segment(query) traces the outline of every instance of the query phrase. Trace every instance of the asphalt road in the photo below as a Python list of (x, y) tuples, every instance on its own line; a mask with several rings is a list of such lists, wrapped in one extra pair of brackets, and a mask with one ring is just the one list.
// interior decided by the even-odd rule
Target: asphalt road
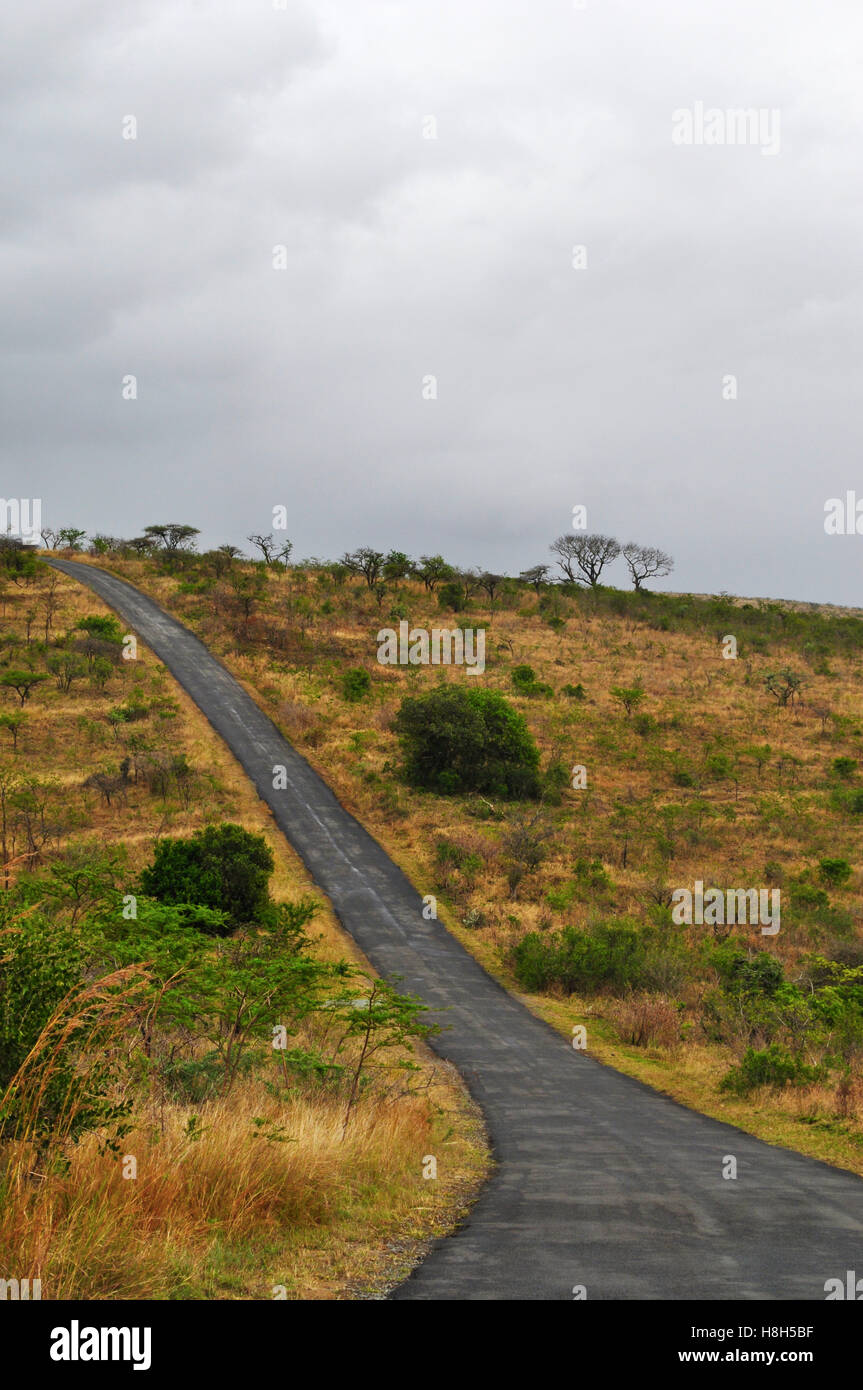
[[(224, 668), (189, 631), (130, 585), (90, 566), (56, 560), (54, 565), (96, 591), (159, 657), (204, 713), (244, 768), (348, 931), (382, 976), (400, 975), (404, 989), (421, 995), (447, 1030), (431, 1045), (458, 1068), (485, 1115), (499, 1167), (460, 1232), (438, 1243), (410, 1278), (390, 1295), (397, 1299), (571, 1300), (582, 1287), (588, 1300), (630, 1299), (824, 1300), (824, 1281), (863, 1269), (863, 1180), (762, 1142), (728, 1126), (697, 1114), (579, 1053), (502, 989), (438, 922), (423, 920), (421, 895)], [(286, 767), (288, 789), (273, 790), (273, 769)], [(737, 1159), (737, 1179), (721, 1176), (726, 1155)]]

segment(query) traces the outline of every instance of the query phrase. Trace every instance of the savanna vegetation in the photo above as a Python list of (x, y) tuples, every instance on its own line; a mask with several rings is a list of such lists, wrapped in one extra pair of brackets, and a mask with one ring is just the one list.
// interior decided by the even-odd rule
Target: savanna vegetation
[(339, 928), (230, 755), (164, 669), (90, 593), (9, 541), (0, 550), (0, 1275), (41, 1281), (41, 1298), (125, 1299), (369, 1297), (408, 1271), (429, 1239), (457, 1223), (487, 1170), (487, 1150), (481, 1125), (456, 1076), (423, 1046), (429, 1031), (420, 1002), (378, 979)]
[[(672, 570), (671, 558), (654, 548), (588, 536), (561, 537), (549, 547), (553, 560), (511, 577), (455, 567), (443, 557), (359, 549), (335, 561), (293, 559), (290, 543), (250, 536), (261, 558), (250, 559), (231, 546), (197, 554), (193, 536), (174, 549), (146, 535), (130, 543), (96, 539), (92, 558), (141, 586), (198, 632), (409, 873), (422, 893), (435, 892), (445, 921), (488, 968), (566, 1033), (583, 1024), (590, 1052), (695, 1106), (770, 1138), (863, 1172), (863, 944), (859, 894), (863, 823), (862, 613), (728, 596), (658, 594), (645, 585)], [(380, 630), (405, 622), (413, 629), (468, 628), (485, 634), (484, 674), (457, 666), (383, 665), (377, 660)], [(765, 936), (757, 925), (679, 924), (672, 915), (673, 894), (700, 881), (706, 890), (779, 889), (782, 930)], [(632, 588), (609, 587), (610, 567), (624, 561)]]

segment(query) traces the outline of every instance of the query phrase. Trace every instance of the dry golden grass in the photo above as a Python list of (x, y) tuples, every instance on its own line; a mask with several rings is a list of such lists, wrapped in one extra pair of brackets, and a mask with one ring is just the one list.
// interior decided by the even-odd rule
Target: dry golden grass
[[(32, 1174), (21, 1151), (7, 1146), (0, 1225), (0, 1267), (42, 1279), (42, 1299), (300, 1298), (367, 1294), (402, 1274), (431, 1235), (447, 1230), (469, 1204), (482, 1168), (477, 1123), (464, 1106), (445, 1114), (426, 1096), (392, 1102), (365, 1100), (356, 1109), (343, 1141), (344, 1102), (307, 1097), (276, 1105), (260, 1085), (248, 1083), (226, 1098), (194, 1109), (175, 1106), (142, 1112), (118, 1155), (100, 1153), (96, 1136), (90, 1134), (70, 1149), (68, 1171)], [(430, 1152), (438, 1158), (438, 1180), (423, 1180), (423, 1160)], [(253, 1121), (266, 1119), (272, 1139), (263, 1138)], [(397, 1240), (402, 1249), (396, 1261), (388, 1247)]]

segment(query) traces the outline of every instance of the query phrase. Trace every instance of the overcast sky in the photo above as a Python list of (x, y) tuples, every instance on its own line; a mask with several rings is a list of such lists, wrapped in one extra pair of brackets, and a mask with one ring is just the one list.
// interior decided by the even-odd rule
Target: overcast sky
[[(537, 0), (315, 0), (135, 0), (8, 0), (0, 43), (2, 151), (2, 495), (42, 498), (44, 520), (129, 536), (165, 519), (195, 523), (206, 546), (271, 529), (273, 506), (285, 504), (296, 556), (336, 556), (363, 543), (512, 572), (548, 559), (548, 543), (570, 528), (573, 505), (588, 506), (588, 529), (660, 546), (677, 558), (676, 574), (656, 586), (863, 604), (863, 536), (826, 536), (824, 501), (863, 488), (861, 433), (863, 202), (863, 11), (858, 0)], [(673, 112), (752, 108), (779, 122), (779, 149), (734, 142), (675, 144)], [(137, 378), (137, 400), (122, 398), (126, 376)]]

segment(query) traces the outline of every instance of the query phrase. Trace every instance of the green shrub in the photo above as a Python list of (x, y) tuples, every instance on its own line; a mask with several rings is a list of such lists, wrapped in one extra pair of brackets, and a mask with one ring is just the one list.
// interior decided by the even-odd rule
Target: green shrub
[(729, 996), (739, 998), (743, 996), (773, 997), (785, 978), (781, 962), (766, 951), (758, 951), (754, 955), (729, 943), (725, 943), (713, 952), (712, 961), (719, 974), (723, 990)]
[(677, 768), (672, 775), (672, 781), (674, 785), (681, 787), (694, 787), (696, 784), (696, 779), (692, 772), (682, 768)]
[[(115, 1062), (100, 1052), (97, 1013), (67, 1003), (62, 1029), (55, 1027), (53, 1048), (44, 1047), (32, 1063), (29, 1086), (18, 1092), (8, 1084), (36, 1046), (51, 1018), (84, 982), (85, 955), (78, 931), (28, 910), (16, 917), (5, 902), (0, 909), (0, 926), (6, 927), (0, 976), (0, 1137), (10, 1137), (21, 1130), (29, 1131), (38, 1149), (47, 1146), (56, 1129), (74, 1140), (84, 1132), (120, 1122), (130, 1107), (114, 1098)], [(62, 1031), (62, 1046), (56, 1045)]]
[(355, 703), (361, 701), (369, 692), (371, 688), (371, 678), (369, 672), (363, 668), (350, 668), (341, 675), (341, 691), (343, 698), (349, 702)]
[(392, 725), (399, 737), (404, 759), (404, 774), (409, 784), (447, 794), (465, 791), (483, 792), (504, 797), (535, 797), (540, 793), (539, 752), (522, 716), (499, 693), (482, 687), (452, 684), (441, 685), (424, 696), (404, 698)]
[(747, 1049), (739, 1066), (732, 1067), (720, 1083), (720, 1091), (739, 1096), (745, 1096), (758, 1087), (767, 1086), (778, 1088), (810, 1084), (822, 1077), (824, 1069), (807, 1065), (778, 1044), (774, 1043), (762, 1050)]
[(576, 886), (573, 882), (556, 888), (549, 888), (545, 894), (546, 900), (555, 911), (562, 912), (567, 910), (571, 905), (575, 896)]
[(512, 681), (517, 693), (524, 696), (533, 697), (551, 697), (554, 692), (550, 685), (537, 681), (533, 668), (525, 664), (515, 666), (512, 673)]
[(441, 585), (438, 591), (438, 602), (441, 609), (445, 611), (462, 612), (467, 606), (462, 587), (459, 583), (449, 582)]
[(832, 771), (843, 780), (850, 780), (857, 766), (856, 760), (847, 756), (841, 756), (834, 759), (831, 764)]
[(803, 882), (799, 882), (792, 885), (790, 891), (792, 906), (804, 911), (811, 910), (817, 910), (829, 907), (829, 897), (825, 890)]
[(514, 667), (511, 677), (513, 686), (520, 693), (525, 693), (529, 691), (536, 681), (536, 674), (533, 668), (527, 664), (520, 664)]
[(832, 886), (839, 886), (847, 882), (852, 872), (851, 865), (845, 860), (841, 858), (824, 858), (819, 863), (819, 873), (823, 881)]
[(593, 890), (607, 890), (613, 886), (610, 878), (599, 858), (588, 859), (581, 857), (576, 860), (574, 867), (574, 874), (577, 881)]
[(555, 985), (568, 993), (578, 991), (589, 993), (610, 990), (619, 992), (642, 983), (645, 960), (645, 944), (637, 926), (627, 922), (612, 922), (585, 930), (571, 926), (555, 934), (527, 933), (511, 952), (511, 962), (519, 984), (534, 993)]
[(187, 838), (164, 838), (156, 841), (153, 864), (145, 867), (140, 876), (142, 892), (162, 903), (171, 905), (195, 904), (226, 913), (226, 930), (244, 923), (267, 921), (272, 913), (268, 885), (274, 867), (273, 855), (263, 836), (253, 835), (237, 824), (226, 823), (220, 826), (211, 825)]
[(586, 699), (586, 693), (582, 683), (575, 684), (567, 684), (562, 687), (561, 693), (567, 697), (578, 701), (582, 701)]

